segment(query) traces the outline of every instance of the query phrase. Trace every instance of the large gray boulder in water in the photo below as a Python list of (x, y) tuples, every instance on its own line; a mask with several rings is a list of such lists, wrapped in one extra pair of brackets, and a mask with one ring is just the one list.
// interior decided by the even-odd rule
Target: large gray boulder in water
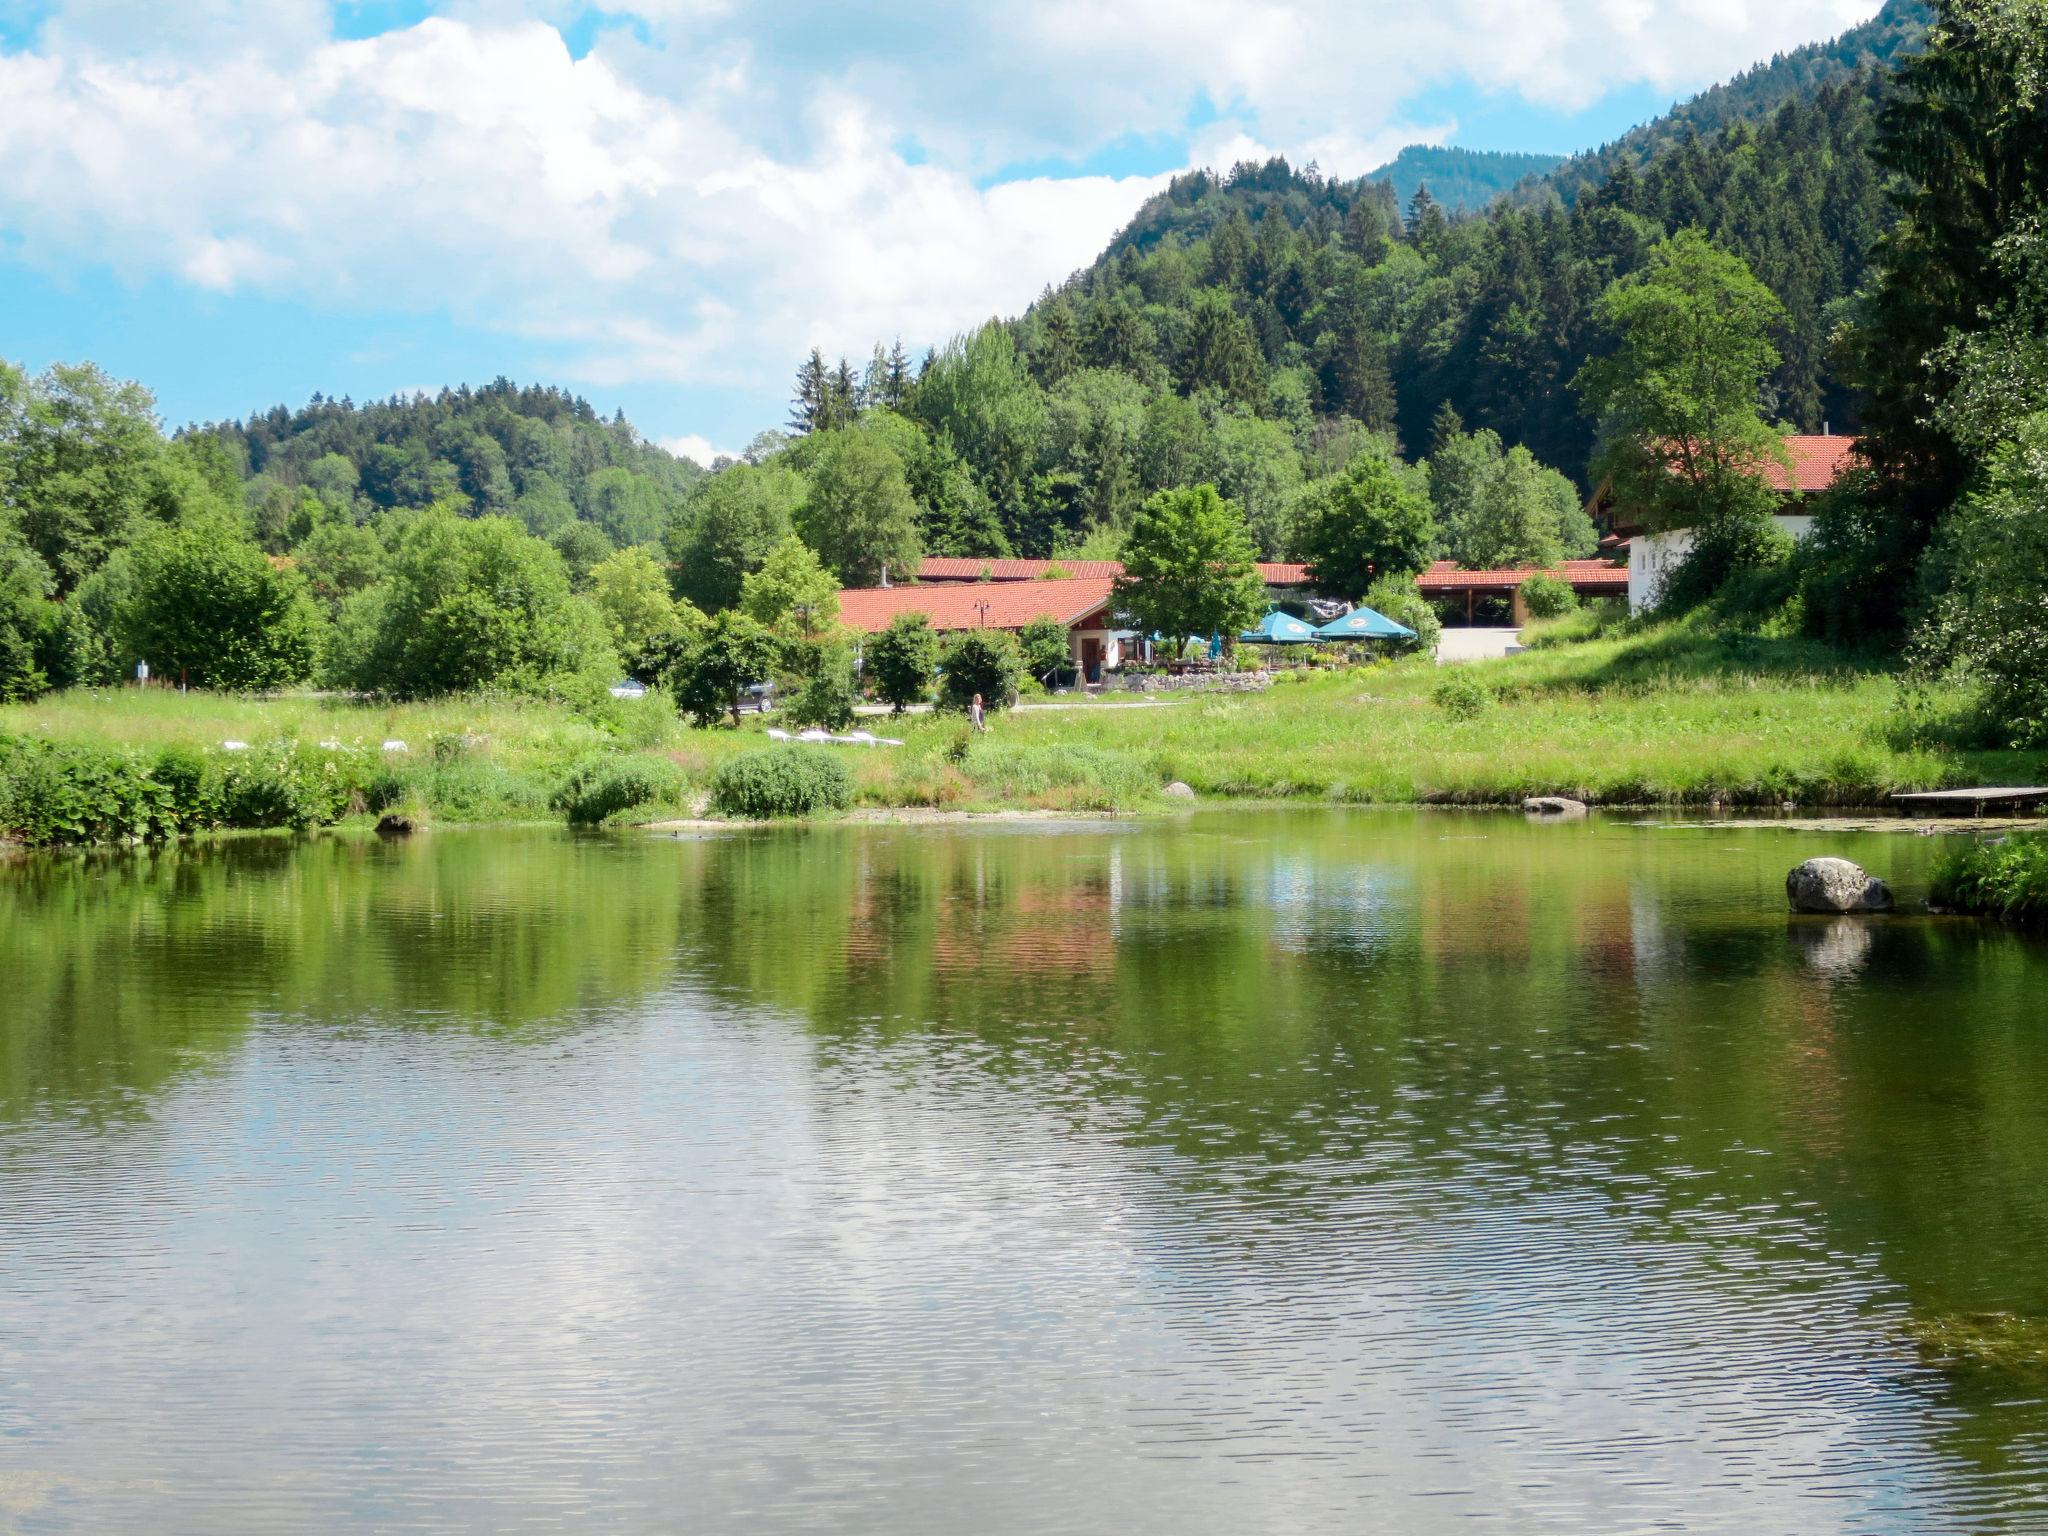
[(1818, 858), (1807, 861), (1790, 872), (1786, 884), (1788, 900), (1795, 913), (1842, 914), (1886, 912), (1893, 908), (1893, 897), (1889, 887), (1850, 861), (1838, 858)]

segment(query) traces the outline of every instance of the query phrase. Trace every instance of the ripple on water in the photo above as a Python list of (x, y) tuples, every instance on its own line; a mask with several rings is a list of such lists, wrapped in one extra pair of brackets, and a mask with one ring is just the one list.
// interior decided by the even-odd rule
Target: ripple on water
[[(2022, 1026), (2040, 955), (1876, 929), (1868, 955), (1813, 950), (1738, 900), (1777, 851), (1698, 858), (1625, 842), (1620, 867), (1592, 867), (1509, 823), (1454, 854), (1413, 821), (1275, 817), (1234, 838), (847, 835), (611, 848), (535, 837), (342, 864), (313, 852), (171, 898), (144, 872), (112, 892), (116, 937), (72, 931), (19, 896), (0, 946), (33, 944), (41, 978), (0, 1013), (0, 1521), (22, 1529), (1186, 1530), (1993, 1531), (2048, 1521), (2039, 1397), (1933, 1370), (1905, 1326), (1928, 1299), (2027, 1307), (2048, 1064)], [(1486, 931), (1460, 933), (1461, 881), (1487, 882)]]

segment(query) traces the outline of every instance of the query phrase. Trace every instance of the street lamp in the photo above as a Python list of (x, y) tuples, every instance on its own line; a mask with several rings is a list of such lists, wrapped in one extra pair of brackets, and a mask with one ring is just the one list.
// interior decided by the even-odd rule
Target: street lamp
[(991, 606), (986, 600), (978, 601), (973, 605), (980, 616), (980, 627), (986, 628), (986, 616)]

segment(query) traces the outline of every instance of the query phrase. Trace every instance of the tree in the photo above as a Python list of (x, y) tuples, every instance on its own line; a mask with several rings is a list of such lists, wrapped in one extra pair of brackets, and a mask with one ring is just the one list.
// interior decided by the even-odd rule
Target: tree
[(916, 570), (921, 553), (917, 527), (918, 508), (911, 498), (901, 458), (875, 434), (856, 428), (821, 435), (810, 464), (809, 492), (795, 515), (796, 529), (847, 586), (877, 586), (886, 570), (901, 576)]
[(838, 583), (822, 566), (813, 550), (792, 533), (777, 544), (759, 569), (743, 578), (740, 610), (768, 629), (809, 635), (835, 625), (839, 612)]
[(55, 612), (47, 600), (54, 584), (47, 566), (33, 551), (0, 526), (0, 702), (32, 698), (46, 690), (50, 681), (40, 656)]
[(1764, 422), (1760, 409), (1764, 381), (1780, 358), (1771, 336), (1784, 322), (1784, 308), (1741, 259), (1720, 249), (1698, 230), (1685, 230), (1656, 246), (1645, 269), (1609, 286), (1598, 305), (1599, 319), (1615, 340), (1614, 351), (1585, 365), (1575, 385), (1601, 425), (1603, 446), (1593, 466), (1621, 504), (1636, 510), (1651, 529), (1693, 528), (1767, 516), (1775, 499), (1765, 475), (1773, 462), (1788, 463), (1781, 434)]
[(602, 619), (614, 649), (632, 676), (652, 675), (655, 659), (703, 620), (695, 608), (677, 604), (671, 597), (666, 571), (642, 548), (621, 549), (594, 567), (590, 574), (590, 601)]
[(1023, 664), (1027, 673), (1044, 683), (1053, 674), (1071, 665), (1072, 659), (1069, 632), (1057, 619), (1041, 617), (1030, 621), (1021, 628), (1018, 635)]
[(1244, 404), (1255, 404), (1263, 397), (1264, 367), (1256, 340), (1225, 292), (1211, 288), (1198, 293), (1191, 311), (1179, 369), (1180, 388), (1189, 395), (1213, 389), (1226, 398)]
[(596, 612), (573, 595), (561, 556), (506, 517), (463, 519), (441, 510), (413, 517), (392, 549), (388, 579), (344, 604), (339, 672), (350, 685), (407, 699), (495, 686), (533, 692), (574, 675), (609, 682), (617, 675), (618, 662)]
[(1939, 354), (1951, 336), (1978, 329), (1983, 317), (2012, 299), (2024, 275), (1995, 256), (2002, 241), (2048, 209), (2048, 7), (2039, 0), (1935, 0), (1936, 21), (1920, 51), (1902, 61), (1880, 118), (1875, 160), (1893, 177), (1890, 193), (1899, 215), (1875, 250), (1876, 277), (1850, 337), (1855, 375), (1868, 394), (1862, 450), (1877, 469), (1888, 529), (1864, 584), (1894, 614), (1915, 577), (1918, 553), (1961, 489), (1972, 463), (1938, 410), (1957, 383), (1952, 359)]
[(133, 583), (118, 624), (129, 650), (147, 660), (158, 675), (209, 688), (238, 691), (285, 687), (304, 682), (312, 673), (322, 621), (300, 572), (275, 565), (235, 522), (217, 514), (154, 528), (133, 549)]
[(715, 616), (685, 648), (664, 680), (679, 709), (701, 727), (708, 728), (728, 716), (736, 729), (739, 723), (741, 691), (771, 676), (781, 649), (771, 634), (743, 613), (728, 610)]
[(346, 599), (376, 584), (383, 576), (387, 562), (386, 547), (371, 528), (343, 522), (328, 521), (317, 524), (292, 553), (312, 592), (331, 617)]
[(596, 566), (614, 553), (614, 545), (602, 530), (590, 523), (575, 520), (548, 536), (547, 541), (562, 558), (573, 590), (582, 591), (587, 589), (591, 573)]
[(2012, 440), (1995, 453), (1979, 488), (1946, 524), (1931, 556), (1952, 574), (1930, 638), (1952, 652), (1966, 673), (1981, 682), (1986, 708), (2008, 742), (2016, 748), (2048, 746), (2048, 412), (2040, 412), (2018, 425)]
[(685, 508), (672, 519), (666, 543), (675, 593), (707, 612), (718, 612), (738, 603), (746, 575), (762, 566), (771, 551), (791, 532), (793, 515), (809, 491), (804, 477), (778, 456), (760, 465), (733, 465), (705, 482)]
[(1022, 659), (1016, 637), (1005, 630), (973, 629), (957, 632), (944, 650), (941, 702), (947, 707), (965, 711), (979, 694), (988, 710), (1000, 710), (1014, 703), (1022, 675)]
[(1233, 414), (1219, 415), (1213, 424), (1213, 455), (1219, 493), (1243, 511), (1256, 550), (1276, 559), (1289, 545), (1288, 517), (1303, 480), (1300, 457), (1285, 428), (1276, 422)]
[[(1563, 479), (1538, 464), (1526, 448), (1516, 446), (1503, 456), (1461, 531), (1462, 540), (1452, 557), (1472, 569), (1549, 568), (1564, 556), (1555, 481)], [(1577, 506), (1566, 482), (1566, 504)]]
[(1425, 599), (1413, 578), (1405, 574), (1391, 573), (1378, 578), (1364, 591), (1361, 604), (1414, 631), (1417, 637), (1414, 642), (1404, 642), (1411, 651), (1433, 656), (1441, 639), (1443, 625), (1434, 607)]
[(860, 697), (853, 678), (851, 655), (842, 647), (832, 647), (820, 656), (817, 667), (789, 707), (789, 718), (796, 726), (842, 732), (853, 723)]
[(59, 596), (69, 593), (148, 520), (167, 520), (185, 509), (219, 508), (200, 467), (189, 459), (172, 465), (154, 415), (154, 400), (140, 384), (115, 380), (92, 365), (56, 365), (31, 381), (9, 367), (0, 381), (0, 475), (17, 511), (20, 536), (52, 572)]
[(1007, 538), (1017, 545), (1031, 477), (1039, 452), (1045, 417), (1045, 397), (1018, 355), (1011, 331), (993, 321), (970, 336), (956, 339), (932, 358), (918, 381), (910, 406), (915, 415), (965, 459), (993, 506)]
[(799, 369), (788, 427), (793, 434), (802, 435), (826, 429), (831, 415), (831, 381), (821, 351), (814, 347)]
[(898, 614), (883, 631), (873, 636), (864, 647), (864, 667), (874, 679), (879, 696), (899, 715), (906, 706), (928, 701), (939, 664), (939, 640), (926, 615), (919, 613)]
[(1353, 598), (1386, 574), (1412, 576), (1427, 565), (1436, 537), (1428, 499), (1406, 484), (1391, 459), (1370, 452), (1358, 458), (1346, 472), (1307, 486), (1295, 509), (1295, 552), (1309, 567), (1309, 576), (1319, 590), (1336, 597)]
[(1254, 564), (1254, 552), (1242, 513), (1208, 485), (1155, 494), (1139, 512), (1125, 545), (1124, 572), (1114, 585), (1118, 604), (1135, 616), (1139, 628), (1160, 633), (1176, 641), (1190, 635), (1222, 633), (1233, 646), (1238, 632), (1256, 622), (1265, 609), (1265, 590)]

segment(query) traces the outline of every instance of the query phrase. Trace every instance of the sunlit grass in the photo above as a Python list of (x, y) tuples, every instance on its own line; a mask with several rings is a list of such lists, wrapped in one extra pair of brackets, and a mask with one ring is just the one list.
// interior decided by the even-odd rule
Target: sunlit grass
[[(905, 743), (897, 748), (844, 748), (859, 803), (873, 806), (1127, 808), (1153, 803), (1161, 785), (1180, 779), (1205, 796), (1399, 803), (1509, 803), (1540, 792), (1617, 805), (1872, 806), (1901, 790), (2037, 779), (2048, 767), (2039, 755), (1964, 752), (1902, 728), (1896, 678), (1813, 644), (1671, 627), (1565, 645), (1463, 668), (1494, 701), (1463, 719), (1433, 699), (1445, 671), (1423, 661), (1289, 677), (1261, 695), (1179, 695), (1163, 707), (1117, 708), (1135, 695), (995, 716), (989, 737), (970, 740), (958, 716), (917, 715), (862, 722)], [(305, 696), (268, 700), (130, 690), (66, 695), (0, 709), (0, 732), (150, 749), (280, 737), (367, 745), (406, 741), (424, 801), (445, 820), (532, 816), (575, 764), (601, 752), (653, 751), (681, 770), (681, 809), (698, 801), (719, 761), (759, 742), (768, 722), (749, 716), (739, 730), (688, 728), (661, 697), (611, 704), (593, 720), (560, 706), (504, 698), (465, 698), (393, 706)]]

